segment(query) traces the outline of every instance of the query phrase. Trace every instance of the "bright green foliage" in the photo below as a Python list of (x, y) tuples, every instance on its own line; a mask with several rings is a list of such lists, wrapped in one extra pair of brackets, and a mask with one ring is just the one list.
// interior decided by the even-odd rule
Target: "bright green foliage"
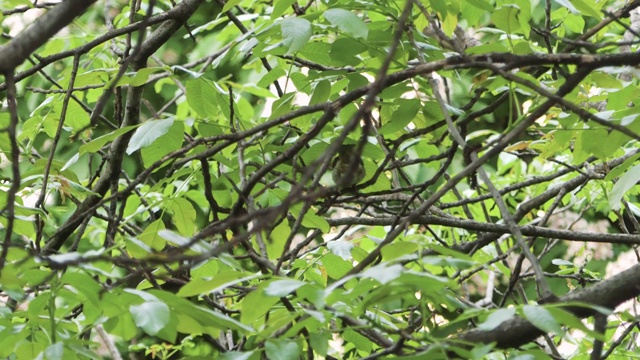
[[(4, 38), (0, 39), (3, 110), (0, 119), (0, 358), (18, 359), (183, 358), (202, 359), (398, 358), (409, 359), (546, 359), (550, 356), (583, 359), (602, 342), (609, 358), (630, 357), (636, 349), (637, 313), (624, 307), (608, 318), (606, 331), (591, 326), (625, 300), (636, 298), (639, 277), (625, 260), (640, 240), (638, 184), (640, 171), (637, 143), (640, 138), (637, 38), (640, 20), (639, 4), (615, 0), (423, 0), (419, 1), (273, 0), (98, 2), (75, 18), (50, 3), (0, 0)], [(366, 176), (358, 184), (334, 184), (336, 155), (352, 148), (356, 159), (346, 171), (363, 165)], [(68, 25), (60, 32), (33, 18), (52, 19)], [(600, 281), (600, 293), (580, 290)], [(87, 6), (89, 2), (65, 0), (66, 4)], [(532, 341), (542, 333), (547, 341)]]

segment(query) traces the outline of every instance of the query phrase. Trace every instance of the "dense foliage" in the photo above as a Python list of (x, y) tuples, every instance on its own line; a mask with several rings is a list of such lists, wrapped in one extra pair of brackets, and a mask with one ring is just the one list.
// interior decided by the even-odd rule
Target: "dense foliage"
[(2, 0), (0, 143), (0, 357), (14, 359), (155, 358), (294, 359), (335, 358), (496, 359), (625, 358), (635, 353), (638, 322), (635, 299), (640, 293), (638, 198), (640, 121), (639, 73), (640, 1), (604, 0), (284, 0), (262, 1), (71, 0), (32, 3), (26, 0)]

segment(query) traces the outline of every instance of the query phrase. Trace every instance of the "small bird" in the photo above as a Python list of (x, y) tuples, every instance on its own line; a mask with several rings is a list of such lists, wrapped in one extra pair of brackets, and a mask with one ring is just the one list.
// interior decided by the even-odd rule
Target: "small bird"
[(364, 179), (365, 175), (365, 170), (363, 161), (360, 155), (356, 153), (356, 145), (346, 145), (342, 144), (337, 155), (332, 164), (332, 179), (337, 186), (342, 189), (354, 186)]

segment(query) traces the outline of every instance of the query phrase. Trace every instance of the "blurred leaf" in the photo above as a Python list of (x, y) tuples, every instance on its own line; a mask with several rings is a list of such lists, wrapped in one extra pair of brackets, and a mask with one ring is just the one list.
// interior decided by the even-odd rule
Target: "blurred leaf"
[(271, 339), (266, 341), (265, 346), (265, 350), (267, 357), (271, 359), (294, 360), (298, 360), (301, 355), (301, 349), (298, 343), (294, 341), (282, 339)]
[[(309, 228), (316, 228), (321, 230), (325, 233), (329, 231), (330, 227), (329, 223), (322, 217), (317, 215), (311, 210), (305, 213), (301, 224)], [(298, 206), (291, 206), (291, 210), (294, 215), (297, 215), (302, 207)]]
[(241, 0), (229, 0), (225, 2), (223, 8), (222, 7), (222, 12), (224, 12), (228, 11), (237, 5), (240, 4)]
[(380, 128), (379, 133), (383, 135), (387, 135), (392, 134), (401, 130), (411, 122), (412, 122), (418, 112), (420, 108), (420, 102), (415, 100), (408, 100), (406, 101), (402, 101), (396, 111), (394, 111), (389, 121)]
[(81, 155), (85, 153), (94, 153), (101, 149), (104, 145), (112, 141), (126, 133), (143, 124), (139, 124), (120, 128), (106, 135), (97, 138), (87, 143), (82, 145), (79, 149), (79, 154)]
[(297, 2), (296, 0), (275, 0), (273, 10), (271, 16), (271, 20), (275, 19), (285, 13), (293, 4)]
[(347, 261), (352, 259), (351, 250), (355, 247), (352, 243), (345, 241), (339, 240), (334, 241), (327, 242), (327, 248), (334, 254), (338, 256)]
[(264, 289), (265, 294), (269, 296), (283, 297), (288, 295), (302, 286), (306, 284), (305, 282), (294, 280), (280, 280), (274, 281), (269, 283)]
[(553, 0), (557, 3), (562, 7), (567, 9), (573, 13), (574, 14), (580, 14), (580, 12), (574, 6), (570, 0)]
[(616, 210), (620, 209), (621, 202), (622, 198), (627, 191), (637, 184), (638, 181), (640, 181), (640, 165), (636, 165), (624, 173), (618, 180), (614, 185), (609, 195), (609, 205), (611, 209)]
[(324, 17), (332, 24), (345, 33), (355, 38), (358, 38), (366, 40), (368, 36), (368, 29), (365, 23), (356, 15), (346, 10), (337, 8), (333, 8), (324, 12)]
[(159, 301), (147, 301), (139, 305), (130, 305), (130, 312), (137, 326), (143, 329), (148, 334), (153, 336), (159, 333), (169, 323), (170, 311), (169, 307), (166, 304)]
[(595, 18), (599, 20), (603, 19), (600, 11), (600, 7), (592, 0), (572, 0), (572, 2), (575, 6), (575, 7), (579, 12), (581, 14), (587, 15)]
[(151, 290), (148, 292), (168, 305), (169, 305), (174, 312), (188, 316), (195, 320), (205, 327), (213, 327), (220, 330), (230, 330), (238, 331), (244, 334), (255, 330), (250, 327), (245, 325), (227, 315), (221, 313), (204, 307), (198, 306), (188, 301), (165, 291)]
[(478, 326), (478, 330), (488, 331), (492, 330), (496, 328), (505, 321), (509, 320), (514, 317), (516, 313), (514, 309), (498, 309), (492, 312), (491, 312), (488, 318)]
[(279, 302), (279, 298), (266, 295), (261, 288), (249, 293), (243, 301), (242, 304), (242, 311), (240, 317), (241, 323), (248, 324), (252, 323), (260, 317), (267, 313), (275, 304)]
[(522, 313), (526, 319), (530, 322), (535, 326), (544, 332), (550, 333), (554, 333), (557, 335), (563, 335), (564, 331), (560, 325), (547, 309), (541, 306), (524, 305), (522, 309)]
[(287, 18), (281, 22), (281, 27), (284, 44), (288, 47), (287, 54), (296, 53), (306, 45), (312, 35), (311, 24), (309, 21), (302, 18)]
[(329, 277), (334, 279), (338, 279), (345, 275), (349, 271), (354, 267), (350, 262), (344, 260), (340, 257), (331, 253), (327, 253), (322, 258), (322, 262), (324, 266), (324, 269)]
[(509, 34), (520, 32), (521, 28), (519, 21), (517, 17), (520, 11), (519, 7), (511, 4), (506, 4), (494, 11), (491, 17), (496, 26), (500, 29)]
[(388, 265), (383, 263), (370, 268), (364, 271), (361, 275), (363, 277), (367, 277), (372, 278), (378, 281), (382, 284), (385, 284), (396, 279), (401, 275), (403, 271), (403, 267), (397, 264), (393, 265)]
[(253, 275), (247, 276), (246, 273), (235, 271), (223, 271), (210, 278), (196, 278), (191, 280), (181, 288), (177, 294), (178, 296), (187, 297), (203, 295), (206, 295), (212, 292), (221, 291), (231, 286), (260, 276), (258, 275)]

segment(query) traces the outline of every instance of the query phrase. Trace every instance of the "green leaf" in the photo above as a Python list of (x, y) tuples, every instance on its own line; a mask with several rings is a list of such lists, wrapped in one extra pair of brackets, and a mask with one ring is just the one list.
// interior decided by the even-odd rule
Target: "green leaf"
[(376, 266), (369, 268), (361, 273), (361, 277), (370, 278), (374, 279), (381, 283), (381, 284), (385, 284), (398, 278), (403, 272), (403, 267), (398, 264), (390, 265), (383, 263)]
[(509, 34), (518, 32), (521, 28), (517, 16), (520, 11), (519, 7), (509, 4), (505, 4), (500, 8), (496, 10), (492, 13), (491, 18), (497, 28), (498, 28)]
[(281, 22), (281, 28), (283, 40), (288, 49), (286, 54), (296, 53), (306, 45), (312, 34), (311, 23), (306, 19), (294, 17), (296, 18), (287, 18)]
[(60, 192), (67, 195), (71, 195), (77, 199), (84, 200), (87, 196), (94, 195), (98, 195), (97, 193), (93, 192), (87, 188), (73, 181), (72, 181), (61, 175), (57, 175), (51, 177), (52, 182), (54, 182), (53, 187), (57, 188)]
[(479, 330), (489, 331), (494, 329), (504, 322), (514, 317), (516, 312), (515, 313), (515, 309), (508, 308), (506, 309), (500, 309), (493, 311), (485, 321), (478, 326)]
[(552, 259), (552, 264), (559, 266), (569, 266), (573, 267), (575, 265), (571, 262), (563, 259), (561, 259), (555, 258), (557, 259)]
[(104, 145), (110, 142), (124, 134), (136, 128), (142, 124), (120, 128), (106, 135), (101, 136), (79, 147), (79, 154), (81, 155), (85, 153), (94, 153), (101, 149)]
[[(344, 64), (356, 66), (361, 63), (361, 59), (356, 56), (362, 53), (368, 49), (367, 45), (363, 44), (360, 40), (344, 37), (346, 38), (340, 38), (332, 43), (330, 54), (332, 59), (336, 61)], [(368, 85), (368, 80), (365, 79), (364, 79)]]
[(329, 277), (333, 279), (338, 279), (342, 277), (348, 273), (353, 267), (352, 263), (344, 260), (340, 257), (331, 253), (327, 253), (322, 258), (322, 262), (324, 266), (326, 272)]
[(484, 0), (466, 0), (469, 4), (477, 8), (485, 11), (492, 12), (495, 10), (494, 6), (492, 5), (488, 2)]
[(399, 107), (392, 113), (391, 119), (378, 130), (381, 135), (388, 135), (393, 134), (404, 129), (404, 127), (411, 123), (416, 116), (420, 108), (420, 102), (414, 99), (410, 100), (402, 100)]
[(146, 244), (139, 239), (128, 236), (125, 239), (125, 246), (128, 253), (131, 257), (138, 259), (144, 258), (148, 256), (153, 251), (151, 247)]
[(366, 40), (368, 36), (368, 28), (364, 22), (356, 15), (346, 10), (335, 8), (334, 9), (330, 9), (324, 12), (324, 16), (332, 25), (336, 26), (345, 33), (355, 38)]
[(304, 216), (302, 223), (305, 226), (311, 228), (315, 228), (319, 229), (324, 232), (329, 232), (330, 228), (329, 224), (323, 217), (319, 216), (312, 212), (307, 212)]
[(387, 261), (395, 259), (405, 255), (412, 254), (416, 253), (418, 249), (418, 244), (411, 242), (396, 242), (382, 248), (381, 253), (383, 261)]
[(280, 16), (295, 3), (296, 3), (297, 0), (275, 0), (274, 3), (273, 10), (270, 17), (272, 21), (273, 20)]
[(283, 69), (279, 67), (273, 69), (266, 74), (258, 81), (257, 86), (265, 88), (269, 86), (277, 80), (282, 77), (286, 76), (286, 71)]
[[(515, 4), (517, 4), (520, 10), (517, 15), (518, 21), (523, 30), (524, 35), (528, 35), (531, 31), (529, 23), (531, 19), (531, 0), (514, 0)], [(528, 44), (529, 43), (523, 43)]]
[(343, 332), (342, 336), (346, 341), (351, 343), (359, 350), (365, 353), (370, 353), (373, 348), (373, 343), (368, 339), (362, 335), (355, 331), (351, 329), (347, 329)]
[(593, 17), (599, 20), (602, 20), (602, 15), (600, 11), (599, 12), (600, 7), (592, 0), (571, 0), (575, 7), (579, 12), (579, 13)]
[(613, 149), (611, 144), (606, 141), (608, 134), (607, 129), (595, 129), (583, 131), (581, 135), (582, 139), (582, 149), (587, 152), (594, 155), (600, 159), (604, 159), (610, 156), (615, 149)]
[(144, 68), (137, 71), (132, 75), (128, 74), (120, 79), (117, 86), (129, 85), (134, 86), (141, 86), (147, 83), (148, 79), (150, 75), (161, 71), (165, 71), (165, 69), (161, 67), (147, 67), (149, 68)]
[(158, 233), (159, 236), (176, 245), (182, 247), (189, 246), (189, 249), (197, 254), (202, 254), (211, 251), (211, 245), (205, 241), (199, 240), (194, 242), (192, 239), (188, 238), (169, 230), (159, 230)]
[(326, 102), (329, 98), (331, 91), (331, 86), (330, 82), (326, 80), (321, 80), (323, 81), (318, 82), (315, 87), (312, 95), (309, 101), (309, 105), (314, 105)]
[[(89, 115), (76, 101), (70, 101), (68, 104), (65, 120), (65, 126), (69, 126), (74, 131), (78, 131), (87, 127), (90, 123)], [(51, 125), (55, 124), (57, 128), (57, 122), (62, 113), (62, 105), (63, 103), (62, 98), (59, 98), (60, 101), (55, 102), (54, 111), (47, 116), (45, 127), (47, 124)]]
[(216, 118), (220, 110), (218, 104), (216, 93), (217, 91), (211, 82), (203, 78), (198, 78), (194, 79), (189, 79), (186, 83), (186, 92), (187, 102), (192, 109), (202, 118)]
[(175, 119), (171, 118), (169, 119), (153, 121), (148, 121), (142, 124), (136, 131), (130, 139), (126, 152), (129, 155), (141, 148), (149, 146), (157, 139), (168, 132), (172, 125)]
[(327, 248), (334, 254), (340, 257), (346, 261), (352, 260), (351, 250), (355, 247), (351, 242), (340, 240), (334, 240), (336, 241), (331, 241), (327, 243)]
[(188, 316), (195, 320), (206, 328), (212, 327), (221, 330), (232, 330), (241, 332), (243, 334), (249, 333), (255, 331), (250, 327), (245, 325), (230, 317), (219, 312), (202, 307), (196, 305), (171, 293), (165, 291), (155, 290), (150, 290), (149, 293), (157, 299), (159, 299), (171, 307), (172, 311), (181, 314)]
[(636, 160), (640, 159), (640, 153), (637, 154), (632, 156), (626, 160), (620, 165), (619, 165), (614, 168), (605, 176), (604, 180), (607, 181), (611, 181), (616, 178), (618, 177), (624, 172), (632, 165), (634, 164)]
[(558, 335), (565, 334), (561, 326), (550, 313), (544, 307), (540, 306), (525, 305), (522, 309), (522, 313), (525, 318), (535, 326), (544, 332), (550, 333), (554, 333)]
[(64, 359), (64, 344), (61, 342), (57, 342), (55, 343), (50, 345), (44, 350), (42, 358), (46, 360), (60, 360)]
[(101, 289), (100, 285), (90, 276), (85, 273), (78, 272), (74, 271), (68, 271), (61, 277), (60, 282), (66, 284), (73, 287), (80, 293), (92, 304), (99, 307), (99, 296)]
[(222, 12), (226, 12), (228, 11), (240, 3), (243, 0), (230, 0), (226, 1), (223, 7)]
[[(314, 213), (312, 208), (305, 213), (302, 221), (302, 225), (309, 228), (314, 228), (319, 229), (326, 233), (330, 231), (330, 226), (326, 219)], [(296, 218), (298, 217), (301, 210), (302, 210), (302, 206), (298, 204), (298, 205), (291, 206), (290, 211)]]
[(588, 328), (579, 318), (570, 312), (562, 308), (549, 306), (545, 308), (549, 311), (549, 312), (557, 321), (565, 326), (582, 331), (589, 336), (602, 340), (606, 340), (602, 334), (593, 330)]
[(182, 146), (184, 139), (184, 123), (181, 121), (175, 121), (164, 135), (161, 136), (148, 146), (142, 148), (141, 153), (143, 159), (143, 163), (145, 166), (149, 166), (169, 153), (178, 149)]
[(313, 350), (320, 355), (326, 357), (329, 349), (329, 342), (332, 338), (331, 334), (327, 331), (322, 331), (320, 332), (310, 333), (309, 343)]
[(259, 288), (249, 293), (242, 302), (242, 311), (240, 317), (240, 321), (245, 324), (250, 324), (268, 312), (279, 300), (279, 298), (267, 296), (262, 289)]
[(192, 236), (195, 229), (196, 211), (191, 202), (183, 198), (174, 198), (166, 203), (167, 209), (172, 215), (173, 222), (180, 233), (185, 236)]
[[(331, 44), (316, 42), (310, 42), (297, 54), (315, 62), (322, 64), (334, 64), (330, 55), (331, 48)], [(338, 65), (343, 65), (341, 64), (335, 64)]]
[(128, 341), (138, 335), (138, 330), (135, 323), (134, 323), (130, 313), (127, 312), (111, 318), (105, 322), (104, 327), (106, 331), (111, 334), (120, 337), (124, 340)]
[(307, 283), (296, 280), (286, 279), (288, 280), (281, 280), (270, 282), (264, 289), (265, 294), (269, 296), (283, 297), (288, 295)]
[(139, 305), (131, 305), (129, 310), (137, 326), (143, 329), (148, 334), (152, 336), (157, 335), (164, 327), (168, 325), (170, 318), (170, 310), (166, 303), (158, 301), (146, 301)]
[(231, 286), (259, 277), (261, 275), (255, 275), (247, 276), (247, 273), (236, 271), (223, 271), (210, 278), (196, 278), (191, 280), (178, 291), (177, 296), (187, 297), (205, 295), (214, 292), (221, 291)]
[(286, 239), (290, 236), (291, 230), (287, 222), (288, 221), (282, 221), (273, 229), (269, 235), (269, 241), (265, 242), (268, 258), (272, 260), (277, 260), (282, 254), (286, 243)]
[(160, 218), (148, 225), (142, 233), (138, 235), (138, 239), (151, 248), (157, 251), (159, 251), (163, 249), (166, 243), (165, 239), (158, 235), (159, 230), (165, 229), (164, 223)]
[(614, 185), (609, 195), (609, 207), (613, 210), (619, 210), (620, 208), (622, 198), (627, 191), (637, 184), (638, 181), (640, 181), (640, 165), (636, 165), (623, 174)]
[(301, 355), (301, 347), (297, 342), (289, 340), (283, 339), (270, 339), (265, 342), (265, 351), (268, 359), (292, 360), (296, 360), (300, 359)]
[(571, 13), (576, 14), (580, 14), (580, 12), (574, 6), (570, 0), (553, 0), (557, 3), (562, 7), (568, 9)]

